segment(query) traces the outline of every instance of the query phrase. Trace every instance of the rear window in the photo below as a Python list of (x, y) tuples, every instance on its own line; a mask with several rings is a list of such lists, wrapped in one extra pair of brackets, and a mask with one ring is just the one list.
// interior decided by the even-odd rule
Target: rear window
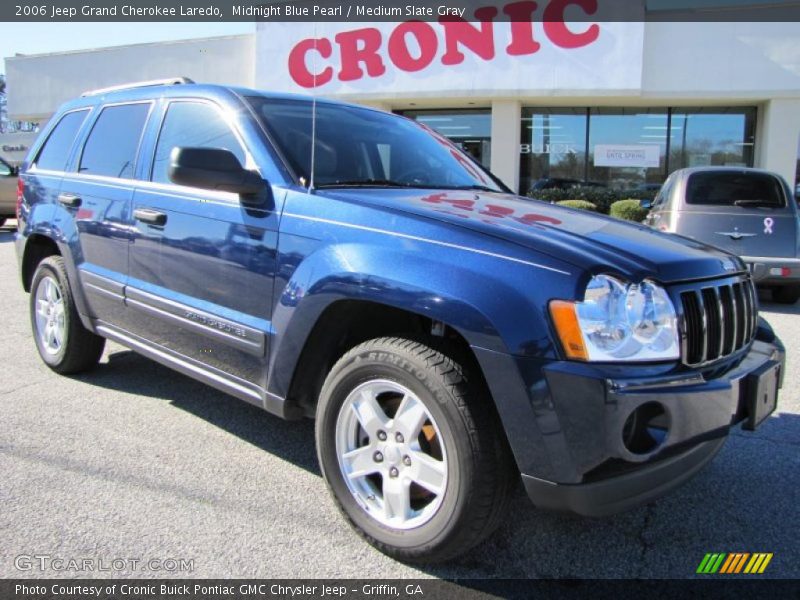
[(132, 104), (105, 107), (93, 127), (85, 145), (80, 163), (79, 172), (86, 174), (99, 175), (117, 178), (131, 178), (134, 173), (134, 167), (139, 144), (150, 107), (150, 103)]
[(68, 113), (61, 118), (47, 139), (36, 160), (35, 164), (38, 169), (60, 171), (65, 169), (69, 154), (78, 132), (88, 114), (89, 110), (81, 110)]
[(695, 173), (690, 176), (687, 184), (686, 199), (688, 204), (705, 205), (755, 207), (785, 207), (785, 201), (782, 185), (776, 177), (762, 173), (732, 171), (734, 172), (703, 172)]

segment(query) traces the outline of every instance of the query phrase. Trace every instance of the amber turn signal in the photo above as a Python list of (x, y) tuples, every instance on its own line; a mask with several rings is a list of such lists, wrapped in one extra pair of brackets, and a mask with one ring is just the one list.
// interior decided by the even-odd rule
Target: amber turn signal
[(563, 349), (567, 357), (574, 360), (588, 360), (588, 354), (580, 327), (576, 311), (575, 303), (559, 300), (550, 301), (549, 309), (558, 335)]

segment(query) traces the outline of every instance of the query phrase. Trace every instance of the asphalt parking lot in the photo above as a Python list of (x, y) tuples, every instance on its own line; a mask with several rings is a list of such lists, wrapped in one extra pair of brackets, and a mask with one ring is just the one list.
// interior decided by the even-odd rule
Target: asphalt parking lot
[[(787, 345), (789, 365), (778, 411), (755, 433), (735, 431), (716, 460), (683, 488), (655, 503), (609, 519), (589, 520), (537, 511), (519, 489), (502, 528), (484, 545), (451, 564), (420, 568), (405, 566), (376, 552), (352, 532), (337, 512), (321, 478), (315, 457), (312, 422), (287, 423), (109, 343), (99, 369), (75, 378), (59, 377), (48, 370), (38, 358), (30, 332), (26, 295), (19, 284), (11, 230), (0, 231), (0, 362), (3, 374), (0, 389), (0, 577), (119, 576), (265, 577), (632, 578), (690, 578), (706, 552), (771, 552), (775, 555), (764, 576), (794, 578), (800, 576), (800, 544), (797, 539), (800, 460), (800, 304), (789, 308), (762, 300), (762, 312)], [(51, 569), (20, 571), (15, 565), (22, 554), (71, 559), (193, 560), (193, 571), (169, 573), (126, 567), (115, 573), (63, 573)]]

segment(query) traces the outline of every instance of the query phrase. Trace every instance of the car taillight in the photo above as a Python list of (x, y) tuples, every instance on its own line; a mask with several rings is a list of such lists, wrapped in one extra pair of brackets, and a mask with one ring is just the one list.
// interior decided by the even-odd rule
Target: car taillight
[(22, 207), (24, 199), (24, 182), (21, 176), (18, 180), (17, 191), (16, 213), (16, 217), (19, 222), (21, 214)]

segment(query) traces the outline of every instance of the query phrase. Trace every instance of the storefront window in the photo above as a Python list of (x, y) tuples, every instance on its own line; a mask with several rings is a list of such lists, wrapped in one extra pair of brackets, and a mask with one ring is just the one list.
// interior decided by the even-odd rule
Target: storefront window
[(478, 109), (476, 110), (434, 110), (404, 111), (400, 114), (422, 123), (446, 137), (458, 145), (482, 164), (489, 168), (491, 160), (491, 110)]
[(538, 189), (574, 187), (578, 185), (600, 186), (630, 192), (654, 192), (672, 172), (683, 167), (706, 165), (752, 166), (754, 161), (754, 143), (756, 112), (755, 107), (641, 108), (526, 108), (522, 110), (520, 160), (520, 193)]
[(523, 109), (521, 135), (520, 192), (525, 193), (531, 190), (578, 185), (585, 180), (586, 155), (587, 109), (535, 109)]
[(647, 109), (629, 108), (619, 109), (598, 108), (590, 110), (589, 162), (588, 181), (618, 190), (635, 190), (660, 187), (665, 178), (668, 136), (674, 141), (675, 131), (670, 132), (668, 111), (664, 109)]
[(711, 108), (693, 108), (689, 109), (673, 108), (672, 113), (672, 127), (677, 136), (670, 155), (670, 168), (674, 170), (682, 167), (705, 166), (752, 166), (754, 153), (755, 108), (733, 108), (729, 109)]

